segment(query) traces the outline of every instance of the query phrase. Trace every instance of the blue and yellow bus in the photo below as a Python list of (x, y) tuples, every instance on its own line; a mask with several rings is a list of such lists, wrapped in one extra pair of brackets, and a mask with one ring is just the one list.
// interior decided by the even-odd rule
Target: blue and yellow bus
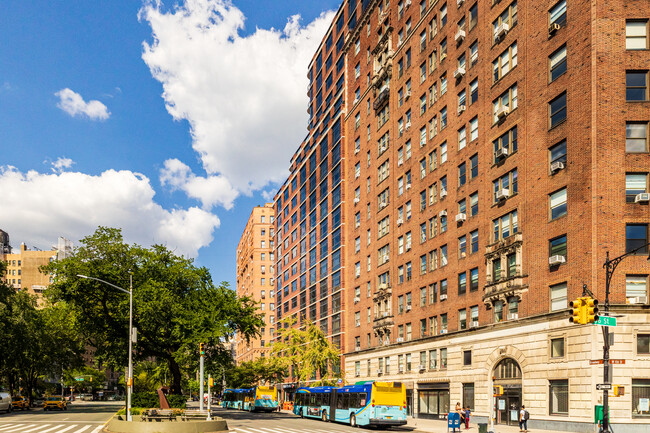
[(222, 403), (222, 407), (228, 409), (244, 409), (244, 403), (246, 399), (250, 392), (250, 389), (226, 389), (223, 394)]
[(369, 381), (339, 388), (327, 387), (299, 388), (295, 394), (294, 413), (302, 417), (320, 418), (324, 421), (330, 421), (344, 423), (354, 426), (398, 426), (407, 424), (406, 393), (404, 385), (400, 382), (377, 382)]

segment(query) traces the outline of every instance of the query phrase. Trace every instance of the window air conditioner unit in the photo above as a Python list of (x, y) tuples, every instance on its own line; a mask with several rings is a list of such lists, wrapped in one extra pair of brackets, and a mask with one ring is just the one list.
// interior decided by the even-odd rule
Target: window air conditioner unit
[[(396, 340), (397, 343), (401, 343), (405, 340), (401, 337), (398, 337)], [(402, 372), (401, 368), (400, 370), (400, 374)]]
[(473, 321), (472, 323), (472, 327), (477, 327), (479, 326), (479, 322), (477, 321)]
[(507, 317), (509, 321), (510, 320), (514, 320), (518, 319), (518, 313), (508, 313)]
[(455, 216), (456, 223), (457, 222), (461, 222), (466, 221), (467, 217), (465, 213), (460, 213)]
[(400, 167), (403, 163), (403, 161), (398, 161), (398, 167)]
[(447, 216), (447, 211), (445, 210), (441, 210), (439, 213), (439, 215), (440, 217)]
[(447, 300), (447, 295), (445, 294), (441, 294), (440, 296), (440, 300), (442, 301)]
[(555, 173), (556, 172), (564, 169), (565, 168), (565, 164), (564, 163), (560, 161), (557, 161), (552, 163), (550, 169), (551, 173)]
[(506, 35), (509, 30), (509, 24), (507, 23), (501, 23), (497, 28), (495, 32), (495, 39), (498, 39)]
[(635, 203), (648, 202), (650, 201), (650, 193), (640, 193), (635, 196)]
[(387, 288), (387, 284), (383, 283), (381, 285), (380, 283), (378, 288), (381, 290), (386, 290)]
[(466, 34), (464, 30), (460, 29), (459, 29), (455, 35), (455, 41), (457, 42), (461, 41), (465, 38)]
[(411, 122), (409, 121), (408, 120), (405, 124), (405, 130), (407, 131), (409, 130), (411, 126)]
[(499, 106), (496, 113), (497, 119), (500, 120), (504, 119), (509, 113), (510, 109), (509, 106)]
[(377, 374), (378, 376), (382, 376), (383, 372), (382, 370), (377, 370)]
[(426, 364), (420, 364), (419, 367), (419, 371), (421, 372), (426, 370)]
[[(360, 351), (360, 347), (355, 347), (355, 351)], [(354, 376), (358, 377), (359, 375), (358, 373)]]
[(360, 202), (360, 198), (359, 197), (355, 197), (354, 199), (354, 203), (356, 204)]
[(558, 255), (554, 255), (549, 258), (549, 264), (550, 266), (562, 264), (567, 262), (565, 256)]
[(355, 296), (354, 301), (355, 304), (360, 302), (360, 297), (356, 297)]
[(453, 74), (455, 79), (458, 79), (465, 75), (466, 71), (464, 67), (460, 67), (456, 69)]
[(504, 147), (502, 147), (498, 149), (495, 154), (496, 159), (501, 159), (507, 157), (509, 152), (508, 148)]
[(399, 218), (398, 220), (397, 218), (397, 226), (401, 226), (403, 223), (403, 219)]
[(355, 105), (359, 102), (359, 98), (354, 97), (356, 98), (353, 100), (353, 105)]
[(360, 377), (360, 373), (355, 373), (355, 377)]
[(440, 332), (440, 334), (446, 334), (448, 332), (447, 329), (442, 329)]
[(561, 27), (562, 26), (558, 23), (552, 23), (549, 27), (548, 31), (550, 36), (554, 35)]
[(355, 148), (354, 154), (357, 155), (360, 151), (361, 150), (357, 148), (356, 150)]
[(411, 305), (406, 305), (405, 309), (407, 310), (405, 311), (411, 311), (412, 307)]
[(459, 115), (463, 113), (465, 110), (466, 112), (466, 105), (459, 105), (457, 111)]
[(647, 296), (639, 296), (635, 297), (627, 298), (627, 303), (630, 304), (646, 304), (647, 302)]
[(448, 192), (444, 189), (441, 189), (440, 193), (440, 197), (441, 199), (445, 197), (446, 197), (447, 193)]
[(411, 6), (412, 0), (406, 0), (405, 3), (405, 9)]
[(389, 261), (389, 255), (387, 254), (386, 253), (383, 257), (383, 261), (385, 262)]
[(405, 188), (406, 190), (407, 191), (411, 189), (411, 184), (407, 184)]
[(380, 209), (382, 209), (387, 206), (387, 205), (386, 201), (382, 201), (380, 204)]
[(355, 228), (359, 228), (360, 226), (360, 222), (356, 222), (355, 224)]
[(447, 55), (446, 53), (442, 53), (440, 56), (440, 62), (444, 61), (446, 59)]
[(506, 188), (502, 189), (501, 189), (496, 192), (496, 196), (497, 200), (504, 200), (508, 198), (510, 194), (509, 191), (509, 189), (504, 189)]
[(457, 7), (460, 7), (464, 2), (464, 0), (457, 0)]
[(410, 100), (411, 95), (411, 91), (406, 91), (404, 97), (404, 98), (406, 102), (409, 98)]

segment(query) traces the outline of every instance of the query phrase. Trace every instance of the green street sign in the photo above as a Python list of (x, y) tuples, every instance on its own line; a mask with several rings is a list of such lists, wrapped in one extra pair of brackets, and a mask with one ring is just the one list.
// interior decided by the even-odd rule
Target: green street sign
[(617, 325), (617, 321), (615, 317), (603, 316), (599, 316), (598, 320), (594, 322), (595, 325), (608, 326), (616, 327)]
[(82, 377), (75, 377), (75, 381), (78, 381), (83, 382), (84, 380), (84, 378)]

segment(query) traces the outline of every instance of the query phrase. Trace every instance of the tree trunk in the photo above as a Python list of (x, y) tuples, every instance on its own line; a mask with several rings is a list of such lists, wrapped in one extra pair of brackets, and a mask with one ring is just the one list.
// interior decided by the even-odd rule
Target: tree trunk
[(170, 394), (181, 394), (181, 381), (182, 377), (181, 373), (180, 368), (176, 362), (173, 357), (169, 357), (168, 360), (169, 369), (172, 376), (172, 383), (170, 389)]

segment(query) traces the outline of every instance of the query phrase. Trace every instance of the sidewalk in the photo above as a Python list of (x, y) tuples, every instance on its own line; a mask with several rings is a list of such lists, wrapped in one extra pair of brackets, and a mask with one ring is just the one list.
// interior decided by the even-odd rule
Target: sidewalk
[[(447, 420), (432, 420), (419, 418), (407, 417), (407, 427), (411, 427), (418, 431), (436, 433), (447, 433)], [(494, 428), (494, 433), (519, 433), (519, 426), (496, 425)], [(478, 433), (478, 424), (470, 421), (470, 429), (466, 431), (463, 423), (460, 433), (466, 432), (471, 433)], [(544, 430), (536, 429), (532, 430), (529, 428), (528, 432), (533, 433), (567, 433), (553, 430)]]

